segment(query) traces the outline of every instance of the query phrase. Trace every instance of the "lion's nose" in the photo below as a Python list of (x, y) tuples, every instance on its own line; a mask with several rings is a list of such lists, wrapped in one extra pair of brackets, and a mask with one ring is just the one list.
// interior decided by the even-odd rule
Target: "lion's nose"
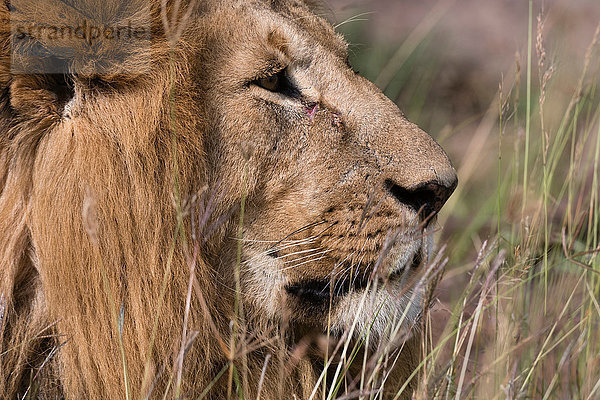
[(410, 207), (418, 213), (423, 220), (429, 219), (438, 213), (456, 188), (458, 181), (455, 173), (452, 178), (443, 183), (439, 181), (431, 181), (424, 183), (412, 188), (407, 188), (397, 184), (393, 180), (389, 179), (385, 180), (385, 184), (387, 191), (399, 202)]

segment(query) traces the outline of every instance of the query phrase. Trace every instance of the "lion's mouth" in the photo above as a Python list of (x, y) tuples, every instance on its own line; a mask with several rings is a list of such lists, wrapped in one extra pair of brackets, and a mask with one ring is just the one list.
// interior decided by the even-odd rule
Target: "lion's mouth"
[(398, 268), (386, 277), (374, 277), (372, 273), (368, 273), (358, 274), (354, 277), (338, 278), (337, 281), (330, 279), (313, 279), (290, 284), (285, 287), (286, 292), (303, 303), (309, 303), (313, 305), (327, 303), (336, 299), (347, 295), (352, 292), (358, 292), (367, 288), (374, 279), (393, 284), (400, 281), (407, 271), (407, 265), (411, 270), (418, 268), (421, 264), (423, 259), (421, 251), (417, 251), (413, 256), (411, 261), (400, 268)]

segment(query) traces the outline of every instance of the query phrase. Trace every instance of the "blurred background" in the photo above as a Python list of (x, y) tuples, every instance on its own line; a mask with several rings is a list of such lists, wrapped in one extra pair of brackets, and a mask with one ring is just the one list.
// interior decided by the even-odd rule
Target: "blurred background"
[[(328, 4), (340, 31), (350, 43), (354, 63), (363, 75), (379, 84), (391, 98), (397, 101), (411, 117), (428, 129), (441, 130), (449, 121), (455, 123), (463, 118), (485, 111), (494, 99), (500, 80), (514, 77), (517, 61), (523, 68), (527, 60), (528, 0), (371, 0), (329, 0)], [(551, 62), (577, 79), (580, 66), (600, 19), (600, 3), (596, 0), (558, 0), (542, 1), (536, 0), (533, 4), (534, 19), (541, 13), (544, 20), (546, 49)]]
[[(421, 397), (452, 396), (488, 396), (504, 398), (600, 398), (600, 374), (589, 372), (592, 365), (600, 371), (599, 342), (600, 300), (600, 208), (599, 204), (600, 102), (600, 65), (599, 48), (600, 0), (372, 0), (329, 0), (325, 13), (350, 44), (351, 63), (358, 72), (377, 84), (406, 114), (409, 119), (431, 134), (445, 148), (459, 173), (459, 187), (440, 216), (438, 242), (448, 259), (445, 276), (436, 290), (437, 299), (430, 315), (429, 355), (423, 368), (430, 368), (422, 380)], [(496, 263), (500, 266), (495, 273), (493, 288), (486, 292), (486, 271)]]

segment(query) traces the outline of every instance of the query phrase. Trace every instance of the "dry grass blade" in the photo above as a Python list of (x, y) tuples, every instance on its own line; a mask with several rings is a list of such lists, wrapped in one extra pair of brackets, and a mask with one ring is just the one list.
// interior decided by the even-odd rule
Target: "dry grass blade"
[(259, 380), (257, 388), (257, 400), (260, 400), (260, 397), (267, 369), (268, 364), (271, 357), (271, 355), (267, 354), (265, 358), (265, 359)]
[(463, 363), (457, 388), (458, 388), (455, 398), (459, 400), (462, 391), (468, 363), (476, 331), (480, 320), (480, 316), (483, 308), (485, 299), (489, 294), (489, 290), (491, 286), (492, 280), (495, 276), (497, 271), (505, 260), (506, 253), (503, 249), (494, 261), (483, 286), (481, 290), (481, 294), (476, 309), (474, 318), (471, 324), (471, 329), (465, 355), (465, 359)]

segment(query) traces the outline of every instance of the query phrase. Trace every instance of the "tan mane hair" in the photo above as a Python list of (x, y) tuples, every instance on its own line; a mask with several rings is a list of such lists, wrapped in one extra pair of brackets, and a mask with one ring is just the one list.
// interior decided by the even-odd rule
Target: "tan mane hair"
[[(97, 96), (90, 78), (77, 76), (77, 87), (86, 91), (74, 96), (96, 96), (86, 119), (78, 121), (77, 136), (71, 138), (69, 120), (63, 120), (52, 94), (53, 76), (11, 74), (9, 30), (2, 31), (2, 59), (0, 63), (1, 104), (0, 165), (0, 286), (3, 315), (0, 331), (0, 392), (5, 399), (22, 395), (36, 374), (47, 372), (50, 380), (56, 372), (71, 398), (100, 398), (110, 392), (110, 398), (124, 398), (125, 389), (119, 345), (114, 328), (114, 311), (122, 313), (122, 328), (131, 394), (137, 399), (143, 384), (148, 389), (162, 366), (148, 360), (164, 362), (162, 389), (169, 377), (182, 333), (182, 313), (185, 308), (189, 271), (181, 245), (173, 246), (173, 239), (177, 234), (177, 211), (173, 204), (175, 179), (180, 193), (195, 193), (202, 187), (203, 161), (188, 157), (202, 150), (202, 121), (194, 102), (188, 98), (191, 91), (180, 57), (185, 57), (185, 52), (178, 49), (174, 68), (168, 68), (168, 41), (153, 39), (151, 71), (132, 80), (130, 75), (108, 77), (108, 83), (120, 90)], [(211, 331), (199, 331), (194, 346), (186, 357), (187, 387), (205, 387), (215, 368)], [(169, 124), (171, 80), (177, 81), (177, 117), (171, 129), (177, 132), (179, 145), (174, 157)], [(218, 315), (204, 267), (199, 258), (195, 272), (209, 310)], [(42, 13), (58, 11), (55, 1), (29, 2), (36, 7), (16, 16), (37, 21)], [(52, 269), (38, 270), (36, 257), (53, 258)], [(91, 236), (84, 223), (84, 217), (98, 221), (97, 233)], [(9, 14), (3, 4), (2, 29), (10, 28)], [(57, 326), (73, 334), (68, 337), (54, 337)], [(76, 354), (72, 349), (94, 349), (95, 342), (99, 347), (91, 354)], [(154, 26), (160, 26), (157, 4), (153, 4)], [(53, 252), (43, 255), (32, 252), (33, 247)], [(93, 202), (92, 206), (82, 216), (84, 202)], [(143, 8), (146, 2), (137, 1), (131, 6)], [(76, 315), (94, 315), (94, 318), (78, 319)], [(62, 368), (62, 363), (77, 367), (67, 370)], [(61, 133), (49, 135), (55, 129)]]

